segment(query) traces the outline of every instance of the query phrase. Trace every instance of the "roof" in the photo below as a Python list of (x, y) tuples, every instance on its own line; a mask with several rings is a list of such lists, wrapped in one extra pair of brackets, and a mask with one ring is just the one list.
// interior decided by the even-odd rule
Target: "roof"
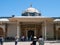
[(13, 18), (51, 18), (51, 17), (39, 16), (16, 16)]

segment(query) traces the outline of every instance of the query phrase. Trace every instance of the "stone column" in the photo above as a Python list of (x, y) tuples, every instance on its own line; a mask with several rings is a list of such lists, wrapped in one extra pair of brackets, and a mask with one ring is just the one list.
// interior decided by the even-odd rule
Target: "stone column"
[(43, 39), (45, 35), (44, 34), (45, 30), (44, 32), (44, 23), (42, 21), (41, 25), (42, 29), (41, 27), (42, 33), (42, 34)]
[(5, 38), (7, 35), (7, 27), (8, 29), (7, 24), (6, 22), (5, 25), (4, 36)]
[(2, 23), (3, 34), (4, 39), (5, 37), (5, 31), (6, 33), (5, 28), (6, 28), (4, 23), (3, 25)]
[(35, 28), (34, 33), (36, 36), (36, 25), (35, 23)]
[(19, 22), (17, 22), (17, 36), (19, 39), (20, 35), (20, 31)]
[(45, 41), (47, 38), (47, 25), (46, 21), (44, 21), (45, 27)]
[(21, 38), (21, 22), (19, 25), (19, 35)]

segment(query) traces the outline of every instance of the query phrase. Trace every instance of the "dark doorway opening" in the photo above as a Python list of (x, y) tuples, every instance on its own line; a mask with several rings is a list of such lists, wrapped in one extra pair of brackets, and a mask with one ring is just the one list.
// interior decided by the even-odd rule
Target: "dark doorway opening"
[(29, 30), (28, 33), (28, 40), (33, 40), (34, 32), (35, 31)]

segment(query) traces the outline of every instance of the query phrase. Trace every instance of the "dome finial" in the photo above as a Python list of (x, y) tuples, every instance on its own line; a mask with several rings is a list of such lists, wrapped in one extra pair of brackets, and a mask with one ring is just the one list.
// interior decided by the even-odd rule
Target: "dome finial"
[(32, 7), (32, 3), (31, 2), (30, 7)]

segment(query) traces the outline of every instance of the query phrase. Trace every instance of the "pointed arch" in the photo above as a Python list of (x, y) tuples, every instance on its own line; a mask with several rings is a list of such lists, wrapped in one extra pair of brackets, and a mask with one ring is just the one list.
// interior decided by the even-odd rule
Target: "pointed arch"
[(3, 36), (4, 34), (3, 28), (0, 27), (0, 36)]

